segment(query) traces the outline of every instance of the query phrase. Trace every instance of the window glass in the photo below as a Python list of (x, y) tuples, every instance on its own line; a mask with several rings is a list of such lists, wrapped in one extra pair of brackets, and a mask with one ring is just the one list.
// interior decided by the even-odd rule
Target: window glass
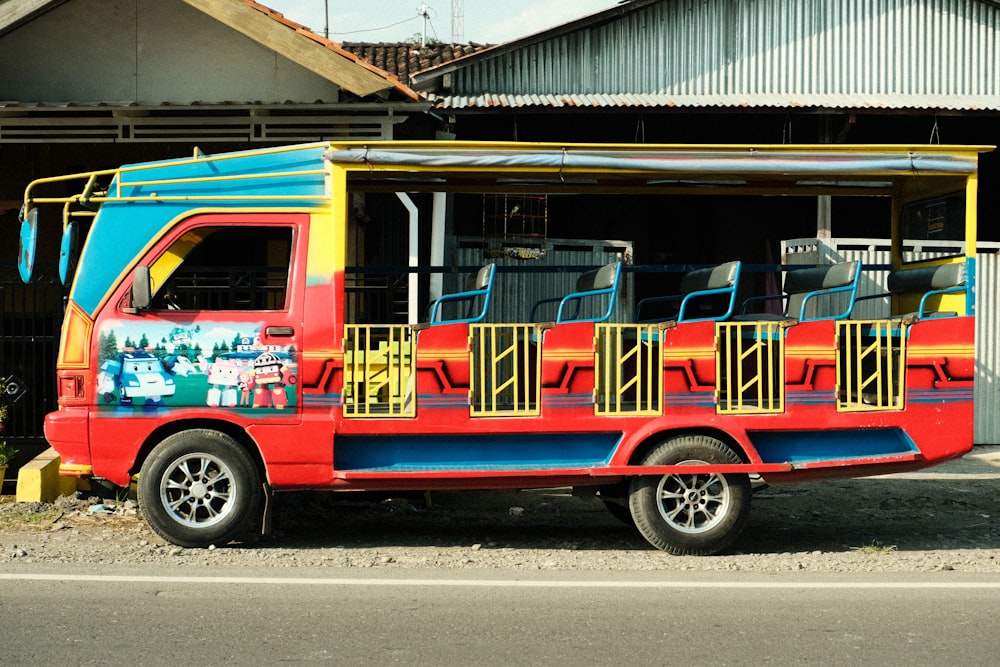
[(948, 195), (910, 203), (904, 206), (902, 214), (903, 246), (903, 258), (905, 262), (910, 262), (946, 256), (964, 254), (965, 228), (965, 192), (957, 192)]
[(196, 310), (279, 310), (285, 307), (291, 254), (292, 228), (275, 226), (241, 227), (226, 226), (197, 228), (185, 233), (153, 264), (150, 271), (153, 291), (152, 308), (157, 309)]

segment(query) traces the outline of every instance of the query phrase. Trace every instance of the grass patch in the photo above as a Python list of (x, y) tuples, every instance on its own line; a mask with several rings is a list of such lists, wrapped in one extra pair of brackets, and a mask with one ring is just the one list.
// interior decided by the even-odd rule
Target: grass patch
[(62, 516), (62, 512), (54, 510), (44, 510), (40, 511), (27, 513), (4, 511), (0, 512), (0, 530), (7, 529), (25, 529), (46, 530)]
[(897, 545), (885, 545), (874, 539), (870, 544), (859, 547), (851, 547), (851, 550), (867, 555), (876, 555), (878, 556), (891, 554), (897, 550)]

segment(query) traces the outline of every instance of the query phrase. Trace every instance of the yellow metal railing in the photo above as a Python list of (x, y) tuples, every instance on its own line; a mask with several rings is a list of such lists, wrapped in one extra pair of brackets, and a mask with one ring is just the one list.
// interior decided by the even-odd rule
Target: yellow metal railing
[(837, 374), (838, 382), (838, 411), (845, 412), (887, 410), (899, 410), (903, 408), (903, 396), (905, 376), (905, 356), (906, 322), (897, 320), (838, 321), (837, 335), (838, 339)]
[(470, 324), (470, 353), (471, 381), (470, 394), (471, 416), (477, 417), (500, 416), (537, 416), (540, 412), (539, 399), (541, 359), (532, 340), (535, 327), (530, 324)]
[(368, 417), (415, 417), (414, 384), (415, 377), (412, 331), (409, 326), (371, 325), (345, 325), (344, 354), (343, 416), (348, 417), (363, 418)]
[(597, 324), (595, 340), (596, 353), (595, 362), (595, 415), (662, 415), (663, 401), (663, 357), (660, 331), (658, 325), (610, 324)]
[(781, 413), (784, 409), (784, 324), (779, 322), (719, 322), (716, 329), (716, 383), (717, 413), (726, 414)]

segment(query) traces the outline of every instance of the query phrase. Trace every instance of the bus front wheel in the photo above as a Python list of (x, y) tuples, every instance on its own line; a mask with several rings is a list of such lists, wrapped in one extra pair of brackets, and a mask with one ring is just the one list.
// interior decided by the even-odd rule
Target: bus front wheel
[(137, 488), (140, 511), (151, 528), (164, 539), (183, 547), (202, 547), (225, 544), (245, 532), (260, 507), (262, 489), (259, 472), (247, 452), (230, 436), (214, 430), (194, 429), (176, 433), (166, 438), (154, 448), (142, 466)]
[[(660, 476), (634, 477), (630, 484), (629, 507), (636, 526), (645, 539), (658, 548), (675, 555), (711, 555), (726, 550), (738, 537), (748, 521), (751, 492), (751, 485), (747, 474), (687, 474), (676, 473)], [(642, 465), (677, 465), (738, 464), (742, 461), (731, 448), (717, 439), (702, 435), (685, 435), (668, 439), (656, 446), (642, 461)]]

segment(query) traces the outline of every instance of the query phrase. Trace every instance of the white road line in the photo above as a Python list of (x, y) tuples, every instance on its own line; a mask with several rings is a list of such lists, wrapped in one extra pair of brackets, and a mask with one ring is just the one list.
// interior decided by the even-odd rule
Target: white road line
[(253, 585), (366, 586), (538, 588), (594, 588), (627, 589), (635, 588), (686, 589), (920, 589), (1000, 589), (1000, 581), (913, 582), (909, 581), (819, 581), (815, 582), (767, 581), (699, 581), (681, 580), (659, 581), (625, 580), (603, 580), (589, 581), (513, 579), (442, 579), (255, 577), (110, 575), (53, 574), (34, 573), (0, 573), (0, 580), (115, 583), (188, 584)]

